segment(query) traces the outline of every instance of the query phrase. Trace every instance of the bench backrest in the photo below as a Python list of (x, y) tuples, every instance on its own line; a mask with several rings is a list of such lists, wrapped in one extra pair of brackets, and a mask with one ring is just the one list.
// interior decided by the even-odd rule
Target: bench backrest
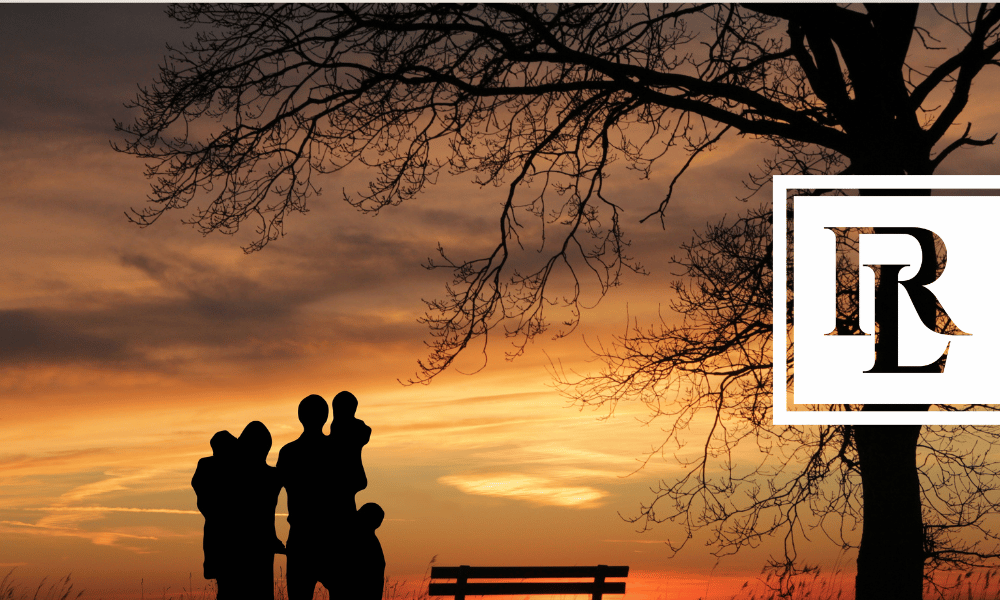
[[(457, 567), (432, 567), (429, 588), (429, 596), (452, 596), (457, 600), (464, 600), (465, 596), (486, 595), (557, 595), (585, 594), (590, 595), (596, 600), (601, 600), (603, 594), (625, 594), (625, 582), (606, 582), (605, 578), (613, 577), (620, 578), (627, 577), (629, 566), (594, 566), (546, 567), (473, 567), (464, 565)], [(510, 579), (519, 580), (542, 579), (564, 579), (569, 578), (594, 578), (588, 582), (551, 582), (529, 581), (507, 582), (484, 582), (470, 583), (468, 579)], [(456, 583), (434, 583), (439, 579), (455, 579)]]

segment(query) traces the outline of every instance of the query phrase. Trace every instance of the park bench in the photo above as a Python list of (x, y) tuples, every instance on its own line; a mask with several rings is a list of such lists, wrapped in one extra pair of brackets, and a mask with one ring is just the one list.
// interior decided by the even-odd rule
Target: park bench
[[(606, 582), (605, 578), (626, 578), (629, 566), (581, 566), (559, 567), (473, 567), (464, 565), (457, 567), (432, 567), (429, 588), (429, 596), (451, 596), (458, 600), (464, 600), (466, 596), (516, 595), (591, 595), (594, 600), (601, 600), (603, 594), (625, 594), (625, 582)], [(541, 579), (574, 579), (589, 578), (593, 581), (575, 582), (557, 582), (529, 581)], [(470, 583), (469, 579), (485, 579), (494, 581)], [(443, 579), (455, 579), (454, 583), (435, 582)], [(514, 581), (500, 581), (496, 580), (518, 580)]]

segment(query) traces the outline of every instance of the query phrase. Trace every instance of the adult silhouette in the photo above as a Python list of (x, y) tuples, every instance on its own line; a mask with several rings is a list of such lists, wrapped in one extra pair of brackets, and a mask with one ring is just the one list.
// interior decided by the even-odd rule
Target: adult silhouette
[(197, 505), (205, 520), (203, 539), (204, 562), (203, 566), (205, 579), (216, 579), (219, 600), (229, 599), (231, 580), (234, 570), (232, 562), (234, 556), (229, 550), (233, 538), (236, 524), (231, 508), (234, 502), (234, 475), (238, 460), (238, 443), (236, 437), (226, 430), (215, 433), (210, 442), (213, 455), (199, 460), (191, 482), (197, 498)]
[(235, 576), (231, 588), (237, 593), (237, 600), (274, 600), (273, 566), (275, 553), (285, 553), (284, 546), (278, 538), (275, 529), (275, 510), (281, 485), (277, 469), (268, 465), (266, 459), (272, 444), (272, 438), (266, 427), (260, 421), (253, 421), (246, 426), (239, 438), (239, 462), (235, 470), (237, 499), (229, 508), (238, 523), (231, 548), (235, 563)]
[(329, 437), (335, 462), (338, 466), (335, 472), (333, 507), (337, 518), (346, 522), (353, 521), (357, 510), (355, 497), (357, 493), (367, 487), (367, 479), (362, 460), (362, 447), (369, 442), (373, 430), (355, 416), (358, 405), (358, 401), (354, 395), (347, 391), (342, 391), (335, 396), (332, 402), (334, 419), (331, 424)]
[(289, 600), (311, 600), (325, 563), (329, 536), (333, 526), (333, 518), (329, 506), (333, 485), (328, 474), (333, 467), (329, 440), (322, 432), (329, 415), (329, 408), (325, 399), (315, 394), (302, 399), (298, 407), (298, 417), (303, 427), (303, 433), (295, 440), (287, 444), (280, 450), (277, 467), (281, 482), (286, 489), (288, 510), (289, 533), (287, 547), (287, 584)]

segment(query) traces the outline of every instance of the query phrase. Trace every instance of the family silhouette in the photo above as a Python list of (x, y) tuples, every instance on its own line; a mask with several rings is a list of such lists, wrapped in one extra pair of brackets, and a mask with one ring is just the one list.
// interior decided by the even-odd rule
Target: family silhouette
[[(383, 591), (385, 558), (375, 531), (385, 518), (381, 506), (371, 502), (357, 509), (355, 495), (368, 486), (361, 453), (371, 436), (371, 428), (355, 416), (359, 401), (347, 391), (337, 394), (332, 401), (333, 417), (329, 435), (322, 433), (331, 411), (323, 396), (309, 395), (298, 404), (298, 417), (304, 429), (300, 436), (280, 449), (276, 468), (266, 462), (273, 438), (261, 421), (250, 422), (237, 439), (227, 431), (220, 431), (211, 438), (212, 456), (200, 459), (192, 480), (198, 508), (205, 518), (203, 543), (205, 579), (216, 579), (219, 600), (274, 600), (273, 563), (275, 554), (287, 554), (287, 600), (311, 600), (317, 583), (322, 583), (332, 595), (361, 600), (380, 600)], [(281, 488), (286, 489), (289, 527), (288, 542), (283, 544), (275, 533), (275, 509)]]

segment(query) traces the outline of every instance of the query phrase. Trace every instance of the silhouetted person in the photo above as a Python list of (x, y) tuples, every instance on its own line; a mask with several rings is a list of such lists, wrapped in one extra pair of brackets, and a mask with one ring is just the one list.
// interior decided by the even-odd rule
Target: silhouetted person
[(237, 594), (235, 600), (274, 600), (273, 566), (275, 553), (284, 553), (284, 547), (275, 532), (275, 510), (281, 485), (277, 469), (268, 465), (266, 459), (272, 444), (272, 438), (266, 427), (258, 420), (247, 425), (239, 437), (239, 465), (235, 468), (237, 500), (230, 508), (238, 524), (231, 548), (233, 552), (236, 576), (232, 587)]
[(318, 395), (310, 395), (299, 402), (298, 417), (303, 426), (303, 434), (280, 449), (277, 468), (287, 495), (289, 531), (287, 549), (287, 584), (289, 600), (311, 600), (317, 583), (321, 578), (322, 569), (328, 561), (328, 538), (333, 525), (329, 507), (332, 485), (328, 474), (331, 468), (331, 443), (322, 431), (329, 415), (329, 408), (325, 399)]
[(346, 520), (339, 536), (332, 540), (333, 551), (330, 561), (323, 571), (322, 583), (329, 590), (340, 590), (341, 597), (351, 600), (381, 600), (384, 586), (385, 560), (383, 551), (375, 531), (384, 521), (384, 510), (377, 504), (368, 502)]
[(350, 597), (356, 600), (382, 600), (386, 563), (382, 547), (375, 531), (384, 521), (384, 510), (376, 503), (366, 503), (357, 512), (355, 525), (356, 535), (353, 557), (354, 589)]
[(334, 417), (331, 424), (330, 433), (334, 463), (333, 476), (335, 478), (332, 503), (336, 518), (353, 520), (357, 509), (355, 499), (355, 494), (367, 487), (367, 480), (361, 456), (363, 447), (369, 442), (372, 431), (362, 420), (356, 418), (355, 414), (359, 403), (351, 392), (343, 391), (334, 397), (332, 404)]
[(228, 431), (220, 431), (211, 438), (212, 456), (200, 459), (191, 482), (197, 497), (197, 505), (205, 520), (203, 540), (204, 560), (204, 578), (217, 580), (219, 600), (227, 600), (231, 591), (230, 586), (234, 568), (232, 563), (233, 555), (230, 548), (233, 540), (235, 524), (231, 507), (234, 501), (234, 476), (239, 458), (237, 439)]

